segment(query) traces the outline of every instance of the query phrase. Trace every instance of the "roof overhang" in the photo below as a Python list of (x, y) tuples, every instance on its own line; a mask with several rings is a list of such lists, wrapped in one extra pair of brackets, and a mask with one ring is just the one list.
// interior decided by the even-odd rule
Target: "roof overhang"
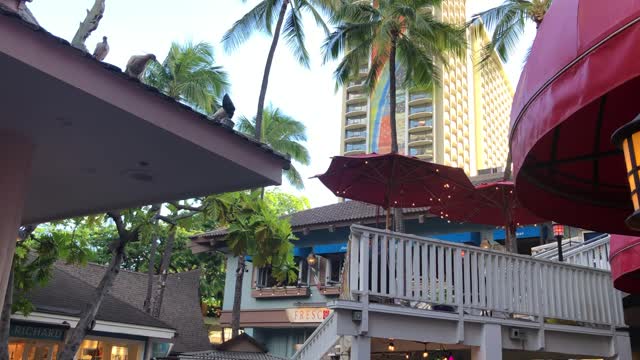
[(23, 223), (34, 223), (170, 200), (176, 200), (236, 190), (280, 184), (282, 169), (289, 166), (289, 159), (274, 152), (267, 147), (216, 123), (125, 75), (118, 68), (101, 63), (38, 27), (28, 24), (0, 5), (0, 92), (3, 103), (1, 128), (26, 135), (34, 145), (31, 174), (23, 216)]

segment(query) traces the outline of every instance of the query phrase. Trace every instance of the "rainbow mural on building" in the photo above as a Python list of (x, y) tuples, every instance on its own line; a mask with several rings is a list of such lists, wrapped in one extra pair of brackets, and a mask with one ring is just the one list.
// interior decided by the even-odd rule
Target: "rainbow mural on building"
[[(389, 153), (391, 149), (390, 105), (389, 92), (389, 65), (386, 64), (380, 74), (376, 86), (370, 97), (369, 140), (369, 152), (384, 153)], [(396, 125), (398, 136), (398, 145), (400, 153), (404, 153), (405, 146), (406, 108), (406, 90), (398, 85), (396, 93), (397, 104), (396, 109)], [(396, 72), (396, 84), (401, 84), (403, 77), (403, 70), (399, 68)]]

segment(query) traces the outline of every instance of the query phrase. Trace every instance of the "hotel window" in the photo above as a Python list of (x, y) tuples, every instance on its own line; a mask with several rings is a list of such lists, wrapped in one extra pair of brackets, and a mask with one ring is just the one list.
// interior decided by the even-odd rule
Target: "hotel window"
[(363, 138), (366, 137), (366, 132), (361, 130), (346, 130), (345, 134), (345, 138), (347, 139), (361, 137)]
[(413, 119), (409, 121), (409, 127), (411, 128), (427, 126), (433, 126), (433, 119), (431, 118), (422, 118), (420, 119)]
[(409, 148), (409, 155), (412, 156), (431, 155), (432, 153), (430, 148), (426, 146), (421, 146), (419, 147), (413, 147)]
[(433, 111), (433, 107), (430, 105), (426, 105), (422, 106), (414, 106), (410, 107), (409, 111), (410, 115), (412, 115), (418, 113), (427, 112), (431, 112)]
[(346, 111), (348, 113), (358, 111), (366, 111), (366, 106), (364, 105), (348, 105)]
[(355, 151), (365, 151), (366, 144), (363, 142), (361, 143), (353, 143), (345, 144), (345, 150), (346, 152)]

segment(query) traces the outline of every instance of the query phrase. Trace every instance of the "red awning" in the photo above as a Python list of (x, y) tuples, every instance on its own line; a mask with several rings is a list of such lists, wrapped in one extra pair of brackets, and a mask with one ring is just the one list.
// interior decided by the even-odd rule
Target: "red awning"
[(625, 292), (635, 294), (640, 293), (640, 283), (639, 279), (640, 269), (640, 237), (617, 235), (612, 235), (610, 243), (610, 261), (612, 276), (614, 280), (614, 287)]
[(611, 134), (618, 128), (633, 119), (640, 111), (640, 0), (592, 1), (562, 0), (554, 2), (540, 27), (529, 58), (520, 79), (512, 107), (511, 145), (517, 193), (522, 204), (541, 217), (583, 228), (612, 233), (635, 234), (624, 223), (625, 218), (633, 212), (622, 153), (610, 141)]

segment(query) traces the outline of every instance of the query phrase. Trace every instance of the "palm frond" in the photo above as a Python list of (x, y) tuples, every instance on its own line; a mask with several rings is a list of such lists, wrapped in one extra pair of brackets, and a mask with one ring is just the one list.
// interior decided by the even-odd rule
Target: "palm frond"
[(271, 5), (269, 0), (262, 0), (253, 8), (240, 19), (236, 21), (233, 25), (223, 36), (222, 41), (225, 51), (230, 52), (236, 49), (250, 38), (255, 31), (264, 29), (266, 19), (270, 19), (273, 8)]
[(310, 66), (309, 54), (305, 46), (305, 36), (300, 16), (299, 9), (293, 7), (289, 12), (288, 16), (284, 25), (283, 31), (283, 35), (289, 47), (300, 64), (307, 68), (311, 67)]

